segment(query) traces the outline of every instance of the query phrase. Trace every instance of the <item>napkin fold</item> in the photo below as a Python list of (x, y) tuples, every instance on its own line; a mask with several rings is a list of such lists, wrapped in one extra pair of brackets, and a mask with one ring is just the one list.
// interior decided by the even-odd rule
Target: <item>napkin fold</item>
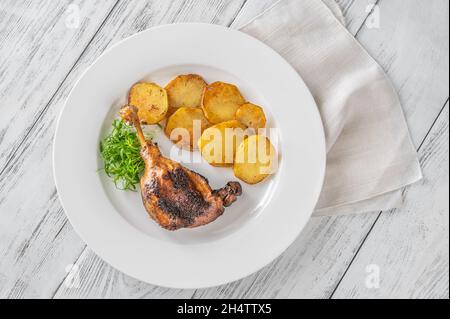
[[(334, 0), (281, 0), (240, 30), (259, 39), (280, 53), (299, 73), (313, 94), (321, 114), (326, 136), (327, 154), (327, 170), (322, 193), (316, 207), (315, 215), (333, 215), (384, 210), (397, 207), (402, 203), (401, 189), (421, 179), (422, 175), (415, 147), (412, 142), (398, 96), (383, 70), (347, 30), (344, 25), (342, 14)], [(294, 104), (289, 107), (303, 107)]]

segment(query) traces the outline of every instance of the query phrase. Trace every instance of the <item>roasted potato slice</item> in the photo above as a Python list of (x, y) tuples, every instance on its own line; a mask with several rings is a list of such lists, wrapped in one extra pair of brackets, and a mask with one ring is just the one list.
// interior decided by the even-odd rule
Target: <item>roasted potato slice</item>
[(210, 126), (210, 125), (203, 113), (202, 108), (179, 107), (169, 118), (166, 125), (165, 130), (166, 135), (175, 143), (180, 147), (191, 150), (197, 148), (198, 141), (205, 129)]
[(260, 135), (253, 135), (245, 139), (239, 146), (236, 152), (235, 160), (233, 168), (235, 176), (241, 180), (249, 184), (256, 184), (262, 181), (271, 174), (275, 173), (277, 166), (277, 154), (275, 149), (267, 137)]
[(203, 92), (207, 84), (201, 76), (194, 74), (190, 74), (186, 75), (179, 75), (168, 84), (165, 88), (167, 92), (169, 101), (169, 115), (173, 114), (178, 108), (183, 107), (188, 107), (197, 108), (201, 107), (201, 103)]
[(236, 120), (237, 120), (248, 127), (256, 130), (260, 128), (265, 128), (266, 124), (266, 117), (262, 108), (261, 107), (251, 103), (246, 103), (240, 106), (236, 112)]
[(210, 164), (214, 166), (232, 166), (237, 146), (244, 140), (246, 127), (237, 121), (234, 120), (229, 121), (214, 125), (204, 131), (199, 141), (198, 142), (199, 148), (203, 158)]
[(207, 86), (204, 91), (202, 101), (202, 107), (206, 117), (211, 123), (215, 124), (236, 119), (235, 118), (235, 114), (237, 110), (245, 101), (238, 88), (234, 85), (222, 82), (216, 82)]
[(154, 83), (141, 82), (134, 85), (130, 90), (128, 100), (128, 104), (138, 108), (138, 114), (143, 124), (156, 124), (165, 118), (168, 110), (168, 98), (166, 90)]

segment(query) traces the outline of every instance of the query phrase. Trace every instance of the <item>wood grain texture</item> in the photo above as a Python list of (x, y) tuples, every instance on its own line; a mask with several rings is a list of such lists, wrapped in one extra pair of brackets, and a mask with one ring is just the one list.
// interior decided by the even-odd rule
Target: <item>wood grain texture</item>
[[(6, 158), (11, 158), (0, 177), (0, 297), (39, 297), (76, 298), (99, 297), (126, 298), (165, 298), (286, 297), (290, 298), (344, 296), (346, 290), (341, 293), (338, 283), (346, 284), (345, 274), (351, 275), (353, 266), (364, 249), (360, 248), (377, 219), (377, 214), (312, 219), (305, 230), (288, 251), (266, 268), (244, 280), (219, 287), (194, 291), (165, 289), (142, 283), (119, 272), (103, 262), (84, 245), (68, 223), (57, 199), (52, 177), (50, 156), (56, 116), (74, 82), (84, 69), (109, 46), (123, 38), (154, 25), (179, 21), (196, 21), (211, 22), (235, 27), (248, 21), (274, 2), (269, 0), (227, 1), (220, 0), (184, 1), (157, 1), (119, 2), (55, 94), (43, 89), (43, 97), (37, 112), (23, 115), (31, 124), (29, 138), (8, 133), (9, 151)], [(373, 2), (368, 0), (338, 0), (344, 9), (349, 28), (386, 70), (399, 90), (415, 143), (419, 146), (448, 96), (448, 85), (445, 89), (441, 83), (448, 83), (448, 35), (444, 40), (442, 22), (448, 22), (448, 3), (438, 0), (428, 7), (417, 0), (379, 0), (382, 22), (380, 29), (366, 29), (367, 5)], [(434, 270), (432, 269), (419, 280), (421, 296), (431, 296), (435, 288)], [(63, 281), (66, 276), (66, 266), (72, 263), (79, 269), (79, 287), (71, 288)], [(5, 72), (13, 74), (19, 63), (3, 67), (0, 53), (0, 80)], [(29, 0), (30, 8), (23, 11), (16, 19), (36, 13)], [(68, 60), (60, 63), (74, 64), (79, 57), (69, 55)], [(8, 14), (1, 2), (0, 7), (0, 19)], [(445, 288), (441, 286), (435, 289), (440, 295)], [(5, 128), (0, 125), (0, 141)], [(419, 214), (421, 207), (410, 207)], [(420, 268), (413, 259), (410, 266)], [(390, 221), (391, 213), (382, 218)], [(87, 43), (81, 41), (80, 50)], [(7, 36), (0, 31), (0, 38)]]
[[(120, 2), (114, 9), (105, 23), (95, 36), (59, 89), (50, 100), (51, 94), (41, 107), (47, 106), (41, 110), (42, 114), (34, 124), (28, 138), (21, 142), (15, 142), (19, 147), (0, 176), (0, 256), (0, 297), (52, 297), (56, 290), (67, 274), (66, 266), (76, 261), (85, 246), (68, 223), (58, 201), (52, 175), (51, 151), (56, 118), (73, 84), (80, 75), (107, 47), (123, 38), (157, 24), (185, 21), (194, 21), (213, 22), (226, 25), (230, 23), (241, 8), (243, 1), (219, 1), (215, 0), (193, 1), (134, 1)], [(79, 57), (67, 55), (73, 65)], [(51, 90), (47, 87), (46, 94)]]
[(428, 2), (417, 0), (404, 1), (400, 0), (379, 0), (380, 29), (363, 27), (358, 35), (358, 39), (362, 44), (386, 71), (399, 94), (411, 133), (412, 139), (416, 146), (420, 144), (445, 103), (449, 95), (449, 29), (441, 27), (448, 24), (449, 10), (449, 2), (445, 0), (435, 0)]
[[(25, 163), (16, 151), (20, 148), (20, 153), (27, 151), (29, 145), (21, 143), (31, 128), (38, 129), (43, 126), (33, 127), (36, 120), (46, 108), (48, 102), (87, 45), (114, 5), (115, 1), (74, 1), (80, 10), (80, 27), (75, 29), (68, 28), (66, 23), (69, 1), (2, 1), (0, 5), (1, 24), (0, 43), (0, 101), (2, 113), (0, 123), (0, 229), (0, 297), (39, 297), (51, 295), (54, 288), (48, 279), (61, 280), (65, 275), (64, 269), (60, 270), (60, 262), (73, 263), (73, 253), (79, 254), (81, 249), (78, 238), (74, 233), (68, 234), (61, 228), (68, 224), (58, 200), (51, 174), (51, 139), (41, 148), (38, 156), (30, 159), (29, 165), (20, 172), (19, 167)], [(26, 142), (36, 141), (37, 136), (31, 134)], [(46, 131), (51, 136), (53, 127), (49, 126)], [(9, 159), (15, 159), (9, 163), (17, 166), (5, 166)], [(70, 245), (72, 249), (66, 249), (62, 243)]]
[[(406, 203), (401, 209), (383, 213), (377, 222), (335, 294), (335, 298), (449, 298), (449, 165), (449, 109), (448, 102), (425, 142), (420, 149), (420, 161), (426, 177), (423, 181), (407, 189), (405, 193)], [(374, 281), (366, 285), (366, 280), (372, 276), (374, 270), (369, 265), (376, 265), (379, 270), (379, 285)]]
[(128, 276), (116, 270), (104, 262), (89, 249), (85, 249), (75, 264), (76, 265), (69, 276), (61, 284), (54, 297), (55, 299), (68, 298), (74, 299), (77, 298), (110, 298), (119, 299), (144, 298), (148, 299), (163, 298), (171, 298), (175, 299), (184, 298), (189, 298), (193, 295), (193, 290), (186, 290), (170, 289), (146, 284)]
[[(36, 2), (31, 0), (16, 1), (12, 0), (0, 2), (0, 105), (2, 112), (0, 119), (0, 173), (26, 136), (52, 96), (66, 76), (116, 2), (116, 0), (101, 0), (53, 1), (49, 0)], [(71, 12), (69, 8), (69, 4), (76, 5), (79, 9), (80, 23), (79, 27), (71, 28), (70, 20)]]
[(367, 18), (373, 10), (373, 6), (379, 2), (379, 0), (336, 0), (340, 6), (343, 12), (346, 19), (345, 23), (347, 28), (352, 34), (357, 35), (358, 33), (363, 27)]

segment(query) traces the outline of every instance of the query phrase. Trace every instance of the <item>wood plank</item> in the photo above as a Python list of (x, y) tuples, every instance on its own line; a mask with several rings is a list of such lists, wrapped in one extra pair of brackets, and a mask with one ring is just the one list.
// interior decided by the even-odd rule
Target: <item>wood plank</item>
[[(0, 171), (2, 170), (46, 105), (91, 39), (115, 4), (117, 0), (93, 1), (86, 0), (68, 1), (53, 1), (49, 0), (37, 2), (30, 0), (19, 1), (9, 0), (0, 2), (0, 59), (0, 102), (2, 113), (0, 120)], [(71, 4), (79, 8), (80, 25), (70, 24), (70, 18), (73, 14)]]
[[(85, 246), (69, 225), (58, 201), (52, 175), (51, 151), (56, 118), (74, 82), (80, 75), (107, 47), (123, 38), (154, 25), (185, 21), (211, 22), (227, 25), (233, 20), (243, 4), (243, 0), (225, 1), (214, 0), (190, 1), (173, 0), (137, 1), (119, 2), (102, 28), (96, 35), (85, 52), (49, 103), (42, 115), (32, 128), (29, 138), (24, 141), (0, 177), (0, 256), (0, 297), (51, 297), (67, 274), (65, 270), (66, 266), (75, 262), (82, 252)], [(47, 104), (48, 100), (41, 104), (41, 108)]]
[(76, 263), (76, 267), (60, 286), (54, 298), (112, 298), (116, 299), (143, 298), (158, 298), (163, 295), (166, 298), (189, 298), (193, 295), (193, 290), (181, 290), (164, 288), (147, 284), (125, 275), (119, 271), (116, 270), (104, 262), (89, 249), (85, 249)]
[[(335, 293), (335, 298), (449, 298), (449, 145), (449, 107), (448, 102), (420, 151), (420, 159), (426, 178), (406, 191), (406, 205), (399, 210), (395, 210), (382, 214), (358, 255)], [(376, 276), (379, 271), (379, 279), (371, 277)]]
[(449, 96), (449, 30), (443, 26), (448, 24), (449, 8), (449, 2), (445, 0), (438, 0), (426, 2), (419, 0), (381, 0), (379, 3), (380, 29), (363, 28), (357, 38), (386, 71), (399, 93), (414, 143), (419, 146)]
[(356, 35), (363, 26), (367, 18), (372, 11), (373, 5), (377, 4), (379, 0), (336, 0), (340, 6), (344, 14), (346, 26), (351, 34)]
[[(115, 4), (116, 0), (98, 1), (27, 1), (1, 1), (0, 6), (0, 99), (2, 114), (0, 121), (0, 171), (21, 141), (62, 81)], [(20, 184), (22, 194), (10, 193), (11, 184), (7, 185), (6, 175), (2, 176), (0, 190), (0, 270), (0, 297), (16, 297), (20, 296), (37, 297), (50, 293), (52, 289), (41, 275), (46, 258), (66, 260), (68, 256), (64, 249), (55, 249), (49, 257), (46, 252), (61, 243), (57, 237), (54, 241), (52, 237), (67, 221), (60, 207), (54, 187), (42, 187), (43, 181), (51, 180), (50, 170), (41, 171), (41, 163), (38, 159)], [(69, 4), (77, 5), (80, 11), (80, 24), (77, 29), (75, 25), (66, 24), (70, 15)], [(70, 242), (80, 240), (72, 233), (65, 238)], [(10, 181), (19, 181), (21, 173), (13, 176)], [(42, 152), (51, 153), (50, 143)], [(20, 266), (28, 264), (29, 268), (25, 272)], [(42, 243), (38, 248), (34, 247), (35, 240)], [(44, 268), (52, 275), (54, 268)], [(79, 246), (77, 253), (82, 251)]]

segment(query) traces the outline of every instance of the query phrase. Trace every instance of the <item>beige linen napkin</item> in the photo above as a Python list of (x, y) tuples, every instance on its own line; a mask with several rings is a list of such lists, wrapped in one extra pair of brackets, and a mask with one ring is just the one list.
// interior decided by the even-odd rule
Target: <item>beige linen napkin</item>
[[(245, 26), (241, 30), (261, 40), (279, 52), (299, 73), (313, 94), (321, 114), (326, 136), (327, 150), (327, 171), (321, 196), (317, 205), (315, 215), (333, 215), (391, 209), (401, 204), (401, 188), (422, 179), (422, 175), (416, 152), (409, 135), (408, 129), (398, 97), (385, 73), (346, 29), (342, 22), (342, 16), (333, 0), (282, 0)], [(289, 107), (303, 107), (295, 104)]]

